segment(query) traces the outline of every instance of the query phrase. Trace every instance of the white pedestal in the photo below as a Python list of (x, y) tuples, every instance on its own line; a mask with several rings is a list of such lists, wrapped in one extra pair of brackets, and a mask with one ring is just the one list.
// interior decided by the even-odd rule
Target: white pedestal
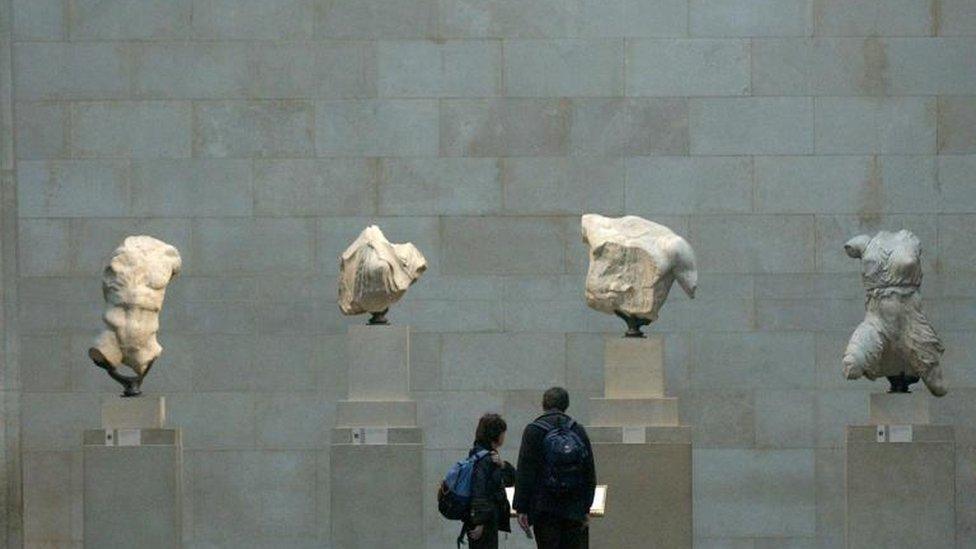
[(690, 548), (693, 542), (692, 446), (690, 427), (680, 426), (676, 398), (665, 397), (663, 338), (659, 336), (644, 338), (608, 338), (605, 342), (605, 398), (591, 399), (591, 424), (588, 430), (593, 444), (599, 483), (608, 485), (608, 504), (604, 518), (591, 520), (591, 538), (595, 547)]
[(145, 396), (127, 398), (115, 397), (102, 404), (103, 429), (85, 431), (83, 437), (83, 518), (84, 546), (89, 549), (127, 547), (170, 549), (182, 546), (182, 447), (180, 430), (165, 428), (164, 398)]
[(417, 405), (410, 399), (409, 374), (409, 326), (355, 326), (350, 328), (347, 341), (347, 353), (349, 357), (349, 398), (338, 403), (336, 427), (332, 431), (330, 468), (332, 547), (395, 548), (423, 546), (424, 472), (424, 449), (423, 432), (417, 425)]
[[(955, 439), (952, 425), (928, 425), (928, 394), (872, 394), (870, 415), (873, 425), (847, 427), (846, 470), (846, 530), (847, 546), (851, 549), (880, 547), (901, 548), (950, 548), (955, 546)], [(873, 420), (892, 421), (880, 424)]]

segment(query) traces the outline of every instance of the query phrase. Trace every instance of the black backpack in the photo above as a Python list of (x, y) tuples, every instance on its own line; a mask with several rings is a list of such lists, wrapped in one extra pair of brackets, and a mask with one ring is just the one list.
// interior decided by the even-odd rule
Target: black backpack
[(575, 421), (569, 417), (559, 420), (554, 424), (539, 419), (531, 423), (545, 432), (542, 442), (543, 453), (542, 486), (549, 494), (557, 497), (576, 493), (582, 490), (585, 484), (585, 463), (589, 455), (589, 451), (579, 435), (574, 431)]

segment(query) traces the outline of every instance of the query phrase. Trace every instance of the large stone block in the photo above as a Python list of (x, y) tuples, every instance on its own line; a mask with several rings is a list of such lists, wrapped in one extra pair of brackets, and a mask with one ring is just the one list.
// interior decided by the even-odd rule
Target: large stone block
[(815, 392), (807, 390), (770, 391), (757, 390), (755, 397), (756, 435), (756, 445), (761, 448), (809, 448), (815, 446), (817, 422)]
[(478, 420), (485, 412), (500, 412), (505, 402), (500, 392), (458, 391), (421, 392), (418, 396), (421, 406), (420, 425), (424, 426), (427, 446), (432, 449), (447, 449), (466, 450), (470, 448), (473, 441)]
[(976, 258), (972, 255), (976, 246), (976, 242), (966, 236), (976, 225), (976, 215), (954, 214), (939, 217), (939, 234), (942, 239), (939, 243), (940, 249), (948, 252), (940, 254), (940, 263), (942, 268), (952, 271), (972, 270), (976, 264)]
[(197, 272), (215, 274), (231, 271), (246, 272), (306, 272), (312, 269), (312, 247), (314, 226), (308, 219), (298, 218), (199, 218), (194, 221), (194, 247), (189, 255), (197, 265)]
[(241, 98), (247, 97), (249, 72), (246, 44), (238, 43), (203, 42), (197, 43), (175, 42), (146, 42), (133, 45), (130, 52), (133, 59), (133, 91), (138, 97), (147, 98), (198, 99)]
[(72, 5), (71, 11), (70, 38), (74, 40), (140, 40), (183, 39), (189, 37), (192, 6), (192, 0), (79, 0)]
[(885, 56), (882, 43), (878, 39), (830, 38), (797, 38), (793, 39), (762, 39), (753, 41), (752, 75), (753, 93), (760, 95), (857, 95), (880, 94), (884, 89)]
[(316, 148), (318, 156), (435, 156), (438, 149), (438, 103), (431, 100), (399, 100), (325, 101), (316, 103), (315, 122)]
[(929, 0), (817, 0), (815, 10), (816, 36), (930, 36), (936, 23), (933, 19), (934, 11)]
[(26, 217), (113, 217), (129, 215), (127, 170), (126, 163), (120, 160), (54, 160), (50, 161), (25, 161), (18, 164), (18, 187), (19, 215)]
[(689, 28), (692, 36), (732, 37), (783, 36), (808, 36), (812, 34), (813, 26), (812, 12), (809, 0), (690, 0)]
[(333, 444), (331, 451), (331, 473), (330, 477), (331, 503), (332, 542), (335, 547), (392, 548), (423, 547), (424, 497), (429, 487), (424, 484), (424, 444)]
[(319, 3), (315, 12), (315, 22), (316, 38), (378, 39), (415, 38), (434, 38), (436, 33), (438, 0), (410, 0), (391, 2), (387, 0), (364, 0), (355, 2), (337, 2), (331, 1)]
[(599, 483), (607, 485), (607, 511), (604, 517), (591, 519), (591, 542), (598, 547), (692, 548), (693, 530), (692, 450), (690, 442), (655, 441), (648, 439), (646, 444), (606, 443), (594, 443), (593, 448)]
[(43, 159), (63, 157), (67, 156), (67, 143), (66, 130), (69, 114), (69, 110), (66, 105), (57, 103), (37, 103), (19, 102), (16, 112), (16, 155), (18, 159)]
[[(610, 215), (624, 212), (624, 160), (615, 158), (594, 158), (548, 157), (530, 158), (506, 158), (502, 164), (502, 180), (504, 184), (505, 211), (520, 214), (576, 214), (589, 211), (599, 211)], [(599, 181), (600, 185), (594, 185), (594, 181)]]
[(416, 401), (369, 401), (339, 400), (336, 404), (336, 428), (359, 427), (381, 427), (392, 428), (417, 427), (417, 422), (418, 409)]
[(843, 97), (816, 98), (816, 149), (818, 154), (933, 154), (936, 150), (936, 99), (929, 97), (858, 98)]
[(384, 160), (382, 167), (383, 178), (379, 183), (378, 208), (380, 215), (475, 215), (496, 213), (502, 209), (502, 195), (499, 162), (493, 159), (469, 158), (402, 158)]
[(46, 540), (68, 544), (72, 542), (80, 544), (82, 535), (81, 521), (83, 484), (83, 468), (82, 453), (77, 448), (71, 451), (24, 452), (22, 459), (23, 477), (23, 534), (25, 541)]
[(912, 430), (912, 442), (878, 442), (874, 426), (850, 426), (847, 430), (846, 487), (846, 542), (849, 547), (906, 547), (946, 548), (955, 547), (955, 440), (952, 426), (915, 426)]
[(377, 94), (381, 97), (484, 97), (499, 95), (502, 81), (501, 41), (380, 41), (376, 47)]
[(663, 397), (665, 392), (664, 353), (664, 338), (660, 336), (651, 336), (646, 338), (627, 338), (611, 337), (604, 340), (604, 360), (605, 398), (610, 399), (638, 399)]
[(90, 418), (98, 417), (100, 406), (100, 397), (96, 394), (70, 393), (25, 393), (20, 396), (20, 419), (22, 430), (21, 448), (25, 451), (60, 450), (77, 450), (80, 433), (86, 428), (91, 427)]
[(570, 154), (584, 156), (622, 156), (683, 155), (688, 153), (689, 140), (688, 103), (685, 99), (663, 98), (585, 98), (573, 100), (573, 111), (570, 135)]
[(326, 447), (329, 439), (328, 428), (334, 422), (336, 406), (317, 393), (273, 393), (258, 395), (255, 400), (256, 442), (258, 447), (273, 449), (287, 448), (312, 450)]
[(590, 413), (590, 424), (598, 427), (619, 426), (630, 427), (653, 426), (675, 426), (679, 425), (678, 398), (594, 398), (589, 401)]
[(63, 0), (12, 0), (12, 15), (16, 23), (13, 27), (13, 39), (17, 41), (60, 41), (64, 35), (64, 11)]
[(688, 9), (687, 2), (683, 0), (581, 0), (581, 7), (579, 25), (579, 34), (584, 37), (674, 37), (685, 36), (688, 18)]
[(112, 43), (47, 43), (33, 42), (19, 44), (13, 53), (13, 70), (17, 75), (14, 85), (14, 97), (19, 100), (90, 99), (109, 99), (126, 98), (129, 90), (129, 76), (127, 66), (127, 52), (125, 46)]
[(623, 94), (624, 63), (623, 40), (604, 39), (600, 40), (510, 40), (505, 43), (505, 71), (504, 80), (507, 95), (519, 97), (578, 96), (618, 96)]
[(375, 95), (376, 85), (375, 44), (370, 42), (325, 41), (321, 42), (263, 42), (256, 44), (249, 52), (249, 61), (252, 73), (248, 81), (252, 96), (260, 99), (307, 97), (321, 99), (365, 98)]
[(795, 273), (812, 271), (814, 264), (814, 251), (815, 245), (813, 216), (794, 215), (741, 217), (725, 215), (699, 218), (693, 222), (692, 239), (696, 246), (700, 269), (704, 271), (726, 272)]
[(870, 198), (865, 190), (870, 188), (872, 181), (881, 186), (882, 181), (879, 163), (865, 156), (771, 156), (755, 158), (756, 210), (765, 213), (859, 213)]
[(564, 254), (562, 229), (557, 219), (538, 217), (447, 217), (442, 222), (444, 234), (452, 236), (445, 242), (443, 271), (450, 274), (480, 273), (497, 274), (543, 273), (562, 272)]
[(278, 0), (274, 2), (268, 2), (261, 0), (193, 0), (192, 28), (194, 37), (207, 40), (247, 39), (266, 40), (297, 40), (311, 38), (314, 18), (312, 1), (304, 0)]
[(672, 40), (627, 40), (626, 57), (626, 96), (697, 96), (744, 95), (750, 92), (750, 46), (747, 40), (680, 39)]
[(562, 334), (522, 333), (469, 334), (444, 334), (442, 348), (442, 387), (452, 390), (517, 389), (542, 389), (563, 382), (565, 362), (565, 339)]
[(954, 156), (947, 155), (938, 157), (938, 167), (937, 171), (938, 183), (942, 198), (942, 210), (946, 212), (967, 212), (976, 211), (976, 191), (970, 183), (971, 179), (970, 175), (976, 168), (976, 156)]
[(923, 38), (889, 38), (885, 40), (886, 62), (886, 93), (893, 95), (966, 95), (976, 94), (976, 72), (973, 68), (976, 57), (976, 37)]
[(938, 149), (940, 153), (960, 153), (969, 154), (976, 153), (976, 96), (962, 96), (960, 97), (940, 97), (938, 104)]
[(344, 215), (368, 215), (375, 210), (375, 190), (378, 185), (376, 163), (362, 158), (336, 158), (332, 159), (295, 159), (265, 160), (255, 162), (254, 183), (254, 208), (257, 215), (281, 216)]
[(256, 101), (252, 102), (207, 102), (194, 104), (194, 156), (213, 157), (309, 157), (314, 155), (313, 139), (314, 131), (314, 109), (312, 103), (304, 101)]
[(816, 507), (814, 453), (813, 449), (769, 450), (739, 449), (705, 449), (694, 452), (694, 486), (695, 538), (720, 536), (741, 537), (783, 537), (800, 536), (811, 537), (816, 534)]
[(214, 392), (216, 393), (196, 393), (171, 395), (168, 399), (168, 413), (171, 424), (180, 426), (183, 432), (183, 444), (188, 449), (203, 449), (211, 451), (218, 449), (251, 448), (255, 446), (256, 425), (255, 408), (255, 396), (247, 393)]
[(905, 425), (926, 424), (930, 422), (929, 406), (931, 397), (923, 392), (913, 393), (871, 393), (870, 398), (870, 411), (869, 424), (874, 425)]
[(752, 164), (747, 158), (727, 157), (637, 157), (626, 159), (626, 211), (680, 215), (686, 214), (748, 212), (752, 210)]
[(445, 99), (440, 102), (440, 156), (565, 156), (569, 148), (569, 132), (572, 121), (572, 112), (568, 101), (553, 99), (506, 98), (502, 99)]
[(582, 22), (582, 6), (578, 1), (566, 2), (562, 0), (538, 0), (531, 2), (516, 0), (492, 0), (472, 2), (471, 0), (443, 0), (437, 4), (439, 34), (444, 38), (463, 37), (549, 38), (565, 38), (578, 36)]
[(348, 396), (350, 400), (410, 400), (409, 348), (409, 326), (390, 325), (386, 326), (379, 325), (369, 326), (349, 326), (346, 355), (349, 364), (348, 377)]
[(84, 464), (84, 543), (86, 547), (108, 547), (135, 546), (151, 548), (176, 548), (182, 546), (182, 488), (183, 484), (182, 449), (178, 430), (145, 430), (138, 432), (143, 440), (139, 445), (127, 446), (106, 445), (106, 431), (87, 431), (85, 435), (86, 442), (83, 448)]
[(72, 106), (69, 144), (74, 157), (123, 157), (146, 158), (169, 157), (189, 157), (191, 150), (191, 108), (188, 102), (119, 102), (76, 103)]
[(247, 216), (252, 214), (252, 205), (256, 200), (251, 194), (252, 171), (252, 161), (240, 159), (152, 159), (135, 161), (131, 165), (130, 188), (132, 207), (132, 215), (142, 217), (162, 216), (166, 217), (199, 216)]
[(940, 18), (937, 23), (940, 36), (949, 36), (962, 35), (969, 36), (976, 35), (976, 7), (968, 0), (940, 0), (939, 11)]
[(747, 448), (755, 446), (756, 434), (756, 410), (754, 393), (749, 390), (731, 389), (721, 390), (691, 390), (681, 395), (679, 406), (680, 417), (685, 424), (691, 426), (696, 448)]
[(163, 429), (166, 422), (166, 415), (165, 396), (146, 396), (138, 398), (130, 398), (114, 397), (103, 401), (101, 412), (101, 424), (104, 429)]
[(760, 97), (744, 98), (710, 98), (690, 100), (689, 113), (690, 148), (692, 154), (736, 155), (741, 154), (811, 154), (814, 148), (814, 112), (812, 99), (783, 97), (768, 98)]

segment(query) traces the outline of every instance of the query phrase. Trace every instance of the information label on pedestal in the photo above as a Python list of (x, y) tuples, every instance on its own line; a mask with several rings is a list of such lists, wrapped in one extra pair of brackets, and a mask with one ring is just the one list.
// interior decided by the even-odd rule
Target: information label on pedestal
[(913, 430), (912, 425), (889, 425), (889, 432), (888, 441), (894, 443), (908, 443), (913, 441)]
[(389, 435), (389, 429), (385, 427), (363, 427), (361, 428), (353, 429), (353, 444), (388, 444)]
[(624, 426), (622, 429), (622, 442), (626, 444), (642, 444), (646, 443), (646, 428), (642, 426)]

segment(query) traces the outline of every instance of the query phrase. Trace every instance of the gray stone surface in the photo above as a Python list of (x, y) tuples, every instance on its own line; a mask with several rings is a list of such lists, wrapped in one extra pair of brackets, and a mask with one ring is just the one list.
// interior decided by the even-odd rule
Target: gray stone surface
[[(698, 255), (701, 289), (693, 302), (676, 292), (653, 330), (666, 335), (667, 396), (678, 397), (681, 420), (692, 426), (696, 467), (695, 545), (705, 548), (843, 547), (845, 425), (868, 422), (869, 382), (846, 382), (837, 370), (850, 327), (864, 316), (856, 265), (837, 248), (852, 235), (908, 227), (925, 243), (926, 305), (933, 324), (944, 330), (952, 393), (930, 411), (933, 418), (958, 428), (956, 519), (959, 546), (973, 545), (976, 362), (970, 351), (976, 329), (976, 206), (973, 116), (976, 10), (969, 0), (232, 0), (0, 0), (0, 395), (5, 502), (0, 517), (7, 547), (78, 547), (84, 542), (80, 432), (96, 423), (102, 396), (118, 392), (107, 377), (80, 365), (99, 311), (98, 278), (107, 250), (127, 234), (154, 234), (185, 252), (185, 277), (169, 290), (161, 320), (167, 350), (151, 375), (187, 443), (184, 545), (197, 548), (322, 547), (331, 539), (330, 430), (348, 390), (345, 336), (349, 323), (335, 308), (334, 258), (370, 223), (423, 250), (431, 269), (399, 304), (396, 318), (412, 325), (410, 382), (428, 447), (423, 453), (423, 547), (452, 547), (457, 526), (438, 517), (430, 488), (467, 449), (481, 413), (501, 410), (511, 427), (503, 455), (514, 461), (521, 427), (537, 412), (540, 391), (551, 383), (564, 383), (572, 393), (571, 411), (586, 424), (604, 383), (601, 337), (619, 331), (618, 319), (590, 312), (581, 298), (587, 258), (579, 243), (578, 216), (587, 211), (654, 218), (690, 239)], [(513, 535), (507, 544), (523, 549), (531, 544)]]

